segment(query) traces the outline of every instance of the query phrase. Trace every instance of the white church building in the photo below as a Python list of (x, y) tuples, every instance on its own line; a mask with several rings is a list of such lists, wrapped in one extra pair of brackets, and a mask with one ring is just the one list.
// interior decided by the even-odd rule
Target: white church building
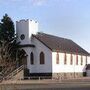
[(89, 61), (89, 56), (90, 54), (82, 48), (77, 44), (71, 40), (69, 39), (63, 38), (56, 36), (43, 33), (38, 32), (38, 23), (37, 21), (26, 19), (28, 20), (21, 20), (16, 22), (16, 29), (18, 36), (18, 41), (22, 42), (21, 43), (21, 49), (22, 49), (26, 52), (27, 56), (25, 60), (27, 68), (29, 71), (29, 76), (48, 76), (52, 78), (56, 77), (65, 78), (81, 77), (86, 75), (86, 68)]

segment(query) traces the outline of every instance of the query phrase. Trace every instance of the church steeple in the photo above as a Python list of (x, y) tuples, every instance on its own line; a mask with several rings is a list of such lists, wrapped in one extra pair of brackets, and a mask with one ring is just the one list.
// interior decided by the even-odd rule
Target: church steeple
[(36, 34), (38, 31), (38, 22), (37, 21), (26, 19), (28, 20), (24, 20), (16, 21), (16, 30), (18, 37), (18, 41), (22, 42), (20, 43), (23, 44), (31, 44), (31, 36), (32, 34)]

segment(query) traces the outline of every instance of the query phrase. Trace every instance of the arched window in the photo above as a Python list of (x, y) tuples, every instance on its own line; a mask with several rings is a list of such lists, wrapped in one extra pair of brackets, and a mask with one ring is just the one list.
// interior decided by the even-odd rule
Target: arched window
[(29, 63), (34, 64), (34, 56), (32, 51), (30, 55), (30, 60), (31, 62)]
[(64, 59), (64, 64), (67, 64), (67, 56), (65, 52)]
[(72, 66), (73, 62), (73, 55), (71, 53), (70, 63)]
[(43, 52), (41, 52), (40, 55), (40, 64), (44, 64), (45, 62), (45, 57)]
[(83, 65), (83, 56), (81, 54), (81, 65)]
[(87, 63), (87, 55), (86, 57), (86, 65)]
[(56, 58), (56, 64), (59, 64), (59, 53), (57, 51)]
[(76, 65), (78, 65), (78, 55), (76, 55)]

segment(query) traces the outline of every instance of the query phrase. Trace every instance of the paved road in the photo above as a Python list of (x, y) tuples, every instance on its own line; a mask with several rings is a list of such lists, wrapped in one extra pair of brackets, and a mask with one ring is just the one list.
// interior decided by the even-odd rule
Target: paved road
[(83, 79), (80, 80), (80, 79), (77, 80), (67, 80), (63, 82), (59, 81), (49, 80), (29, 80), (25, 81), (27, 80), (23, 81), (25, 80), (21, 81), (6, 81), (0, 84), (0, 90), (90, 90), (90, 79), (81, 80)]
[[(85, 82), (87, 83), (84, 82), (80, 83), (82, 82), (77, 83), (79, 82), (75, 83), (77, 82), (73, 83), (49, 83), (45, 84), (47, 83), (43, 84), (36, 84), (38, 83), (34, 84), (15, 84), (3, 85), (0, 89), (0, 90), (90, 90), (90, 82)], [(12, 88), (13, 88), (14, 89), (12, 89)]]

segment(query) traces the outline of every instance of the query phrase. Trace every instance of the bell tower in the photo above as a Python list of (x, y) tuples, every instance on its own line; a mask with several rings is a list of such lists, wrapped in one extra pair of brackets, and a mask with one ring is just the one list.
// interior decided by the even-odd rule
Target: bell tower
[(36, 34), (38, 31), (38, 22), (37, 21), (26, 19), (28, 20), (24, 20), (16, 21), (16, 30), (18, 37), (18, 41), (20, 41), (22, 45), (27, 44), (31, 44), (31, 36), (32, 34)]

